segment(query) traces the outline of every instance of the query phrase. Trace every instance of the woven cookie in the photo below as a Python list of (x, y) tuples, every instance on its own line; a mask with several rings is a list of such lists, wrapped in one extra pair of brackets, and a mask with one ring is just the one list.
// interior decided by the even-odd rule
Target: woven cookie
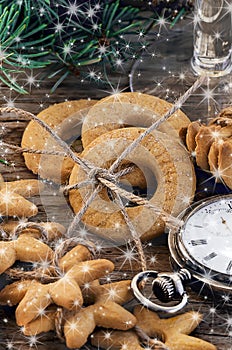
[[(132, 162), (144, 171), (146, 177), (146, 169), (153, 174), (152, 182), (147, 181), (147, 187), (151, 194), (149, 203), (169, 214), (176, 215), (180, 213), (190, 202), (195, 191), (195, 175), (192, 163), (189, 158), (189, 155), (184, 148), (175, 138), (168, 137), (164, 134), (157, 131), (147, 136), (127, 157), (126, 160)], [(126, 223), (116, 203), (109, 199), (105, 191), (100, 193), (93, 201), (82, 218), (83, 222), (89, 230), (101, 236), (115, 241), (116, 242), (128, 240), (130, 236)], [(99, 137), (88, 146), (82, 153), (82, 157), (99, 166), (104, 168), (105, 164), (116, 158), (127, 147), (144, 132), (144, 129), (138, 128), (127, 128), (123, 129), (114, 130)], [(143, 205), (126, 208), (127, 214), (132, 222), (134, 227), (143, 239), (149, 239), (163, 232), (165, 224), (161, 214), (157, 214), (157, 211)], [(71, 190), (69, 195), (70, 203), (75, 213), (79, 212), (89, 195), (93, 190), (92, 185), (76, 190)], [(80, 167), (76, 165), (73, 170), (70, 179), (70, 185), (76, 184), (86, 180), (86, 174)]]
[[(156, 313), (139, 306), (137, 306), (134, 311), (137, 321), (136, 327), (138, 331), (125, 331), (127, 332), (113, 331), (109, 330), (108, 333), (104, 331), (100, 331), (94, 334), (91, 341), (93, 345), (99, 348), (117, 350), (141, 350), (145, 348), (150, 349), (186, 350), (216, 350), (215, 346), (203, 340), (188, 335), (197, 327), (202, 320), (202, 316), (197, 312), (189, 312), (173, 317), (166, 319), (160, 319)], [(157, 337), (161, 339), (163, 343), (157, 339)]]
[(218, 125), (222, 127), (223, 127), (227, 126), (232, 125), (232, 118), (226, 117), (221, 117), (220, 115), (210, 121), (208, 124), (209, 126), (214, 125)]
[(208, 170), (209, 170), (208, 155), (211, 146), (213, 142), (217, 139), (220, 128), (221, 130), (220, 126), (210, 126), (210, 127), (202, 125), (197, 133), (195, 138), (196, 146), (195, 151), (196, 157), (196, 161), (197, 165), (203, 169)]
[[(116, 95), (116, 100), (114, 100), (115, 96), (108, 97), (101, 100), (94, 106), (89, 111), (83, 122), (82, 131), (82, 141), (84, 148), (97, 137), (108, 131), (130, 126), (137, 127), (148, 127), (161, 118), (172, 106), (171, 104), (154, 96), (133, 92), (129, 93), (124, 93)], [(190, 122), (189, 118), (182, 112), (179, 110), (159, 126), (159, 130), (175, 137), (179, 137), (179, 133), (182, 128), (187, 126)]]
[(232, 106), (229, 106), (225, 108), (220, 112), (218, 117), (221, 118), (225, 118), (232, 119)]
[(25, 197), (31, 197), (39, 195), (44, 188), (44, 183), (35, 179), (26, 179), (24, 180), (20, 180), (8, 182), (0, 181), (0, 215), (3, 216), (26, 217), (29, 217), (37, 215), (38, 209), (34, 204), (24, 198)]
[(220, 145), (218, 151), (218, 171), (223, 181), (228, 187), (232, 189), (232, 138), (231, 138), (226, 141), (225, 141), (221, 144)]
[(213, 174), (217, 172), (218, 170), (218, 158), (219, 154), (220, 142), (216, 141), (214, 141), (211, 146), (208, 153), (208, 162), (210, 170)]
[(201, 124), (200, 123), (196, 121), (197, 122), (193, 122), (188, 125), (186, 136), (186, 145), (188, 149), (191, 153), (195, 152), (196, 146), (196, 140), (195, 140), (197, 133), (198, 133), (201, 126)]
[(232, 122), (231, 115), (231, 107), (229, 107), (224, 110), (207, 125), (202, 125), (196, 122), (189, 124), (186, 135), (186, 144), (189, 151), (196, 156), (196, 164), (201, 168), (206, 171), (210, 170), (215, 178), (216, 182), (222, 181), (230, 188), (232, 188), (232, 184), (231, 180), (232, 174), (231, 159)]
[[(69, 176), (74, 164), (70, 158), (63, 158), (58, 156), (48, 155), (50, 156), (24, 153), (24, 156), (26, 165), (33, 173), (38, 174), (43, 178), (52, 180), (59, 183), (64, 183)], [(84, 100), (78, 100), (76, 101), (69, 101), (53, 105), (44, 110), (38, 114), (38, 118), (44, 121), (58, 133), (60, 125), (71, 116), (75, 114), (75, 124), (82, 123), (83, 115), (82, 113), (76, 113), (91, 107), (96, 101)], [(37, 150), (41, 150), (45, 149), (48, 150), (63, 151), (62, 150), (47, 132), (36, 121), (31, 121), (25, 129), (22, 140), (22, 147)], [(68, 124), (68, 134), (60, 135), (66, 138), (71, 137), (73, 126)]]

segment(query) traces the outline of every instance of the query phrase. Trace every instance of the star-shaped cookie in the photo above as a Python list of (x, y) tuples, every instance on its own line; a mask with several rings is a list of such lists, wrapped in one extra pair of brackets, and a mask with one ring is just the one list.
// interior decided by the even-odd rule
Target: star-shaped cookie
[[(120, 305), (126, 302), (132, 298), (132, 294), (130, 288), (130, 281), (128, 279), (127, 281), (123, 281), (101, 285), (95, 283), (89, 288), (89, 292), (86, 299), (92, 299), (93, 304), (86, 307), (74, 314), (67, 317), (64, 326), (64, 333), (67, 346), (71, 348), (79, 348), (85, 344), (89, 335), (93, 332), (96, 326), (108, 328), (109, 327), (122, 330), (126, 330), (132, 328), (136, 322), (136, 318), (129, 312)], [(84, 296), (86, 300), (85, 292), (83, 292)]]
[[(169, 350), (216, 350), (216, 347), (208, 342), (188, 335), (198, 326), (202, 319), (202, 315), (197, 312), (192, 311), (173, 317), (166, 319), (162, 319), (154, 312), (140, 306), (136, 306), (133, 314), (137, 317), (137, 322), (136, 326), (144, 332), (144, 334), (152, 340), (153, 339), (158, 337), (162, 339), (165, 347)], [(139, 337), (138, 333), (134, 330), (124, 332), (120, 331), (100, 331), (94, 334), (92, 338), (92, 344), (106, 349), (115, 350), (140, 350), (144, 349), (144, 342)], [(148, 347), (145, 349), (153, 349), (151, 343), (147, 343)]]

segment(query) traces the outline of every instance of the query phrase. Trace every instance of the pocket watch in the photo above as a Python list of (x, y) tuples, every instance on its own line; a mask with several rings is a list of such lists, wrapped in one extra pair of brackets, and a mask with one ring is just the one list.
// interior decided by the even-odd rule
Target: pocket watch
[[(214, 196), (196, 203), (179, 216), (182, 221), (181, 227), (175, 230), (171, 229), (168, 236), (168, 243), (172, 265), (176, 271), (172, 273), (159, 273), (155, 271), (147, 271), (137, 274), (132, 280), (131, 286), (135, 296), (141, 303), (154, 310), (159, 311), (165, 311), (169, 313), (175, 313), (185, 306), (188, 300), (188, 296), (184, 286), (186, 282), (190, 282), (192, 285), (197, 284), (202, 288), (204, 287), (214, 295), (220, 293), (229, 294), (232, 290), (232, 194)], [(145, 297), (140, 288), (141, 282), (149, 278), (153, 279), (152, 284), (153, 291), (158, 300), (162, 302), (168, 302), (177, 297), (179, 298), (178, 302), (173, 306), (168, 306), (154, 302)]]

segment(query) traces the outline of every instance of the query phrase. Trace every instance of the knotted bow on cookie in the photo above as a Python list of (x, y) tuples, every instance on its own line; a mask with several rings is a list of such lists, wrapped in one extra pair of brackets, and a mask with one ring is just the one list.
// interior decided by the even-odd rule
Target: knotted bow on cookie
[[(188, 335), (198, 326), (202, 319), (202, 316), (197, 312), (189, 312), (173, 317), (166, 319), (160, 319), (157, 314), (142, 307), (139, 306), (135, 308), (134, 313), (137, 319), (137, 326), (150, 340), (148, 346), (152, 349), (181, 350), (216, 350), (215, 346), (203, 340)], [(139, 335), (134, 331), (129, 331), (125, 332), (119, 331), (115, 331), (109, 332), (99, 331), (92, 336), (92, 345), (99, 346), (105, 349), (118, 350), (141, 350), (145, 348), (141, 345), (145, 342), (140, 340)], [(164, 340), (163, 347), (159, 346), (155, 346), (156, 341), (155, 338), (159, 335)]]

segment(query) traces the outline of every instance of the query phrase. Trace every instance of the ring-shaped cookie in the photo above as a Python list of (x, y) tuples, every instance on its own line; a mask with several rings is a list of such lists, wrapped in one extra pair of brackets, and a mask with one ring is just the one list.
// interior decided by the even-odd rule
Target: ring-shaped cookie
[[(193, 166), (188, 153), (182, 145), (176, 139), (156, 131), (144, 138), (142, 142), (127, 156), (126, 160), (135, 164), (143, 171), (146, 178), (146, 168), (153, 173), (153, 178), (148, 177), (147, 186), (148, 190), (153, 187), (149, 203), (166, 212), (175, 216), (177, 215), (188, 206), (195, 191), (195, 178)], [(109, 199), (106, 190), (95, 198), (83, 216), (82, 221), (90, 231), (97, 234), (102, 237), (121, 243), (125, 243), (131, 236), (128, 228), (117, 204)], [(100, 136), (82, 151), (82, 157), (101, 167), (118, 157), (122, 152), (128, 146), (143, 133), (145, 129), (141, 128), (123, 128), (108, 132)], [(164, 231), (165, 225), (163, 218), (153, 210), (143, 205), (126, 208), (127, 213), (135, 228), (144, 241), (160, 234)], [(75, 213), (78, 213), (93, 190), (95, 185), (89, 185), (83, 188), (71, 190), (69, 196), (70, 203)], [(86, 180), (88, 175), (77, 165), (74, 166), (70, 178), (70, 185), (76, 184)]]
[[(44, 155), (24, 153), (25, 164), (29, 170), (43, 178), (51, 180), (60, 183), (64, 183), (68, 178), (75, 163), (69, 157), (61, 157), (54, 155)], [(97, 101), (85, 100), (68, 101), (52, 105), (39, 113), (37, 117), (46, 122), (51, 127), (55, 129), (65, 121), (69, 117), (76, 114), (76, 121), (82, 122), (83, 116), (80, 112), (94, 105)], [(46, 149), (51, 151), (53, 148), (57, 151), (62, 151), (44, 128), (34, 121), (30, 121), (25, 130), (23, 135), (21, 144), (23, 148), (28, 148), (38, 150), (42, 150)], [(57, 163), (62, 163), (61, 171), (57, 171)], [(41, 159), (43, 160), (41, 165)]]
[[(161, 118), (165, 113), (171, 109), (172, 104), (155, 96), (144, 94), (133, 92), (135, 93), (123, 93), (104, 98), (97, 102), (96, 106), (91, 107), (86, 117), (83, 121), (82, 130), (82, 141), (84, 148), (95, 139), (95, 138), (108, 131), (130, 126), (137, 127), (148, 127)], [(188, 126), (190, 122), (189, 118), (180, 110), (178, 110), (164, 122), (159, 126), (158, 130), (166, 133), (169, 135), (179, 137), (179, 132)]]

